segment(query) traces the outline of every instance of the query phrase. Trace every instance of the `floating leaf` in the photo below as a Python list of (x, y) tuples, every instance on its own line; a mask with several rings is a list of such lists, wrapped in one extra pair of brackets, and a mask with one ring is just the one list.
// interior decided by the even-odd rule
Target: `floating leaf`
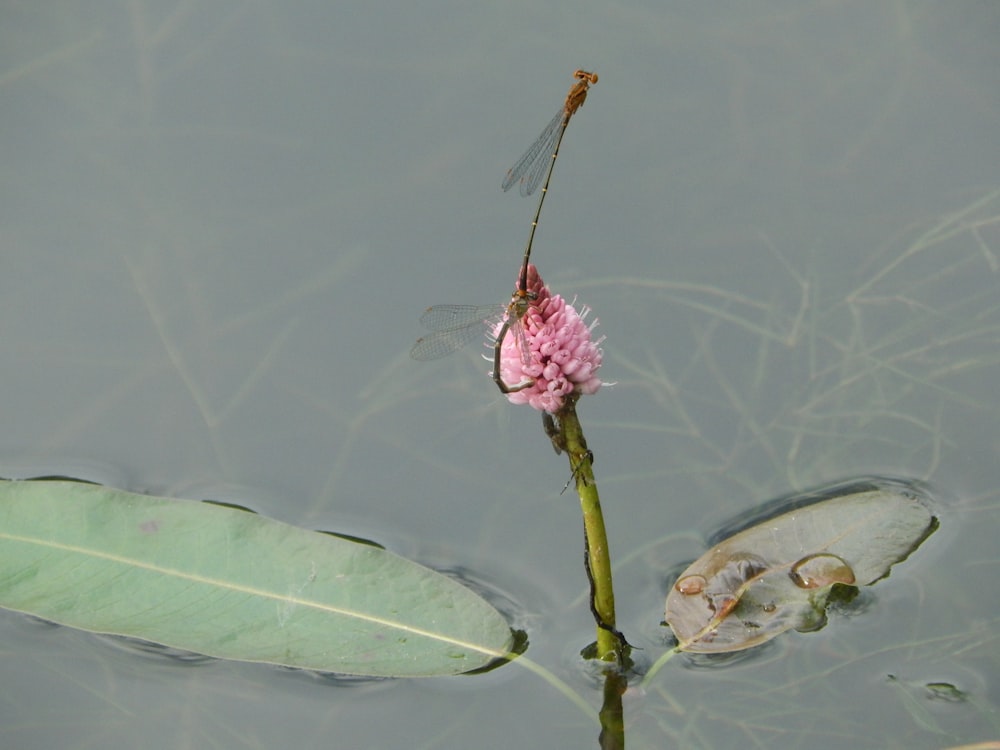
[(509, 626), (493, 607), (458, 582), (378, 548), (295, 527), (265, 517), (213, 504), (145, 496), (76, 481), (0, 481), (0, 606), (85, 630), (129, 636), (217, 657), (376, 677), (453, 674), (475, 669), (506, 653), (512, 640)]
[(683, 650), (698, 652), (731, 652), (756, 646), (789, 629), (810, 630), (823, 626), (827, 601), (835, 586), (868, 585), (887, 575), (892, 565), (905, 559), (938, 525), (929, 508), (927, 494), (919, 484), (878, 478), (837, 485), (779, 501), (784, 512), (776, 515), (773, 504), (748, 528), (716, 541), (712, 549), (687, 568), (674, 584), (666, 600), (666, 619)]

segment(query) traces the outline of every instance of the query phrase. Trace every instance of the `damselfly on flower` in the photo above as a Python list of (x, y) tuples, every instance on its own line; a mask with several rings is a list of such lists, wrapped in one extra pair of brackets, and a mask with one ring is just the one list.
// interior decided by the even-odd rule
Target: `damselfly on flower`
[[(579, 312), (559, 295), (553, 295), (538, 274), (534, 265), (529, 265), (527, 277), (528, 306), (519, 323), (531, 355), (527, 365), (518, 344), (513, 341), (503, 340), (500, 347), (499, 375), (506, 382), (531, 382), (529, 385), (507, 394), (508, 401), (517, 404), (527, 403), (539, 411), (557, 413), (570, 393), (594, 394), (603, 384), (597, 374), (602, 362), (603, 353), (600, 347), (605, 337), (593, 339), (593, 330), (598, 323), (596, 318), (590, 325), (585, 320), (590, 310), (585, 307)], [(494, 328), (497, 336), (502, 329), (502, 324)]]

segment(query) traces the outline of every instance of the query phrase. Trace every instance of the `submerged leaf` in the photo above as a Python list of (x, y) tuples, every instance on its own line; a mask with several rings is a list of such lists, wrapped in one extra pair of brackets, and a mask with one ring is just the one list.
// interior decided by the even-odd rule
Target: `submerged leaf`
[(501, 614), (479, 596), (449, 578), (379, 548), (305, 530), (247, 512), (208, 503), (143, 496), (77, 481), (0, 481), (0, 606), (85, 630), (129, 636), (216, 657), (375, 677), (454, 674), (475, 669), (506, 653), (511, 643), (510, 629)]
[(758, 645), (789, 629), (810, 630), (823, 626), (827, 600), (834, 586), (868, 585), (887, 575), (892, 565), (905, 559), (938, 525), (928, 506), (927, 492), (918, 484), (886, 479), (871, 479), (836, 486), (780, 501), (788, 511), (778, 515), (769, 512), (754, 525), (716, 542), (714, 547), (685, 570), (671, 589), (666, 602), (666, 618), (682, 650), (697, 652), (731, 652)]

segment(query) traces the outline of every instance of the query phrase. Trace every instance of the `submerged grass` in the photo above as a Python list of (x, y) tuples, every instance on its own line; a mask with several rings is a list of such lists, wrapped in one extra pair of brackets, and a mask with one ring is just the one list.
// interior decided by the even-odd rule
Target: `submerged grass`
[[(995, 443), (983, 446), (978, 436), (994, 434), (1000, 408), (994, 385), (1000, 381), (1000, 310), (996, 256), (1000, 240), (1000, 190), (993, 190), (913, 235), (909, 241), (878, 250), (843, 292), (828, 280), (821, 295), (814, 275), (782, 259), (794, 291), (767, 303), (712, 287), (618, 279), (624, 291), (699, 312), (690, 324), (693, 346), (673, 349), (670, 358), (612, 347), (609, 369), (624, 370), (648, 395), (653, 422), (618, 425), (662, 439), (664, 462), (655, 470), (668, 486), (687, 476), (726, 508), (764, 499), (783, 488), (802, 489), (817, 482), (879, 470), (920, 478), (977, 499), (947, 503), (944, 524), (968, 524), (967, 514), (975, 513), (977, 536), (964, 534), (964, 552), (942, 548), (931, 554), (935, 568), (917, 565), (893, 574), (894, 589), (866, 594), (857, 607), (869, 616), (832, 633), (794, 635), (752, 655), (748, 670), (729, 662), (674, 657), (657, 664), (641, 685), (662, 732), (684, 747), (711, 747), (739, 735), (749, 747), (926, 746), (928, 733), (944, 744), (1000, 735), (996, 711), (982, 675), (999, 670), (995, 609), (967, 588), (1000, 562), (984, 550), (999, 507), (995, 481)], [(940, 695), (969, 696), (969, 700), (944, 701)]]

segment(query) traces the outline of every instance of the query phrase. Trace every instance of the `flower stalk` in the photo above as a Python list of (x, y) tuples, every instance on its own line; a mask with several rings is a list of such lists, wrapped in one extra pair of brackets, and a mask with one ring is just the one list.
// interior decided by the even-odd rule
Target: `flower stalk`
[[(602, 362), (601, 337), (595, 340), (592, 334), (597, 322), (586, 324), (587, 308), (580, 313), (560, 296), (552, 294), (532, 265), (528, 265), (524, 298), (528, 307), (519, 311), (515, 329), (512, 320), (506, 318), (493, 333), (499, 338), (494, 374), (498, 382), (520, 384), (515, 388), (501, 389), (512, 403), (528, 404), (542, 412), (546, 432), (556, 450), (567, 454), (582, 509), (586, 547), (585, 566), (591, 589), (591, 610), (597, 624), (597, 640), (592, 653), (598, 659), (624, 665), (628, 646), (615, 624), (615, 608), (610, 557), (605, 526), (593, 469), (593, 454), (589, 449), (576, 412), (576, 404), (581, 395), (596, 393), (603, 383), (596, 374)], [(514, 329), (518, 335), (508, 335)]]
[(591, 588), (591, 610), (597, 624), (597, 635), (595, 657), (600, 660), (624, 663), (627, 645), (622, 635), (617, 629), (610, 553), (597, 485), (593, 470), (593, 454), (589, 449), (575, 409), (579, 394), (574, 394), (566, 399), (563, 406), (557, 414), (560, 447), (566, 452), (575, 481), (576, 490), (580, 500), (584, 526), (586, 568)]

